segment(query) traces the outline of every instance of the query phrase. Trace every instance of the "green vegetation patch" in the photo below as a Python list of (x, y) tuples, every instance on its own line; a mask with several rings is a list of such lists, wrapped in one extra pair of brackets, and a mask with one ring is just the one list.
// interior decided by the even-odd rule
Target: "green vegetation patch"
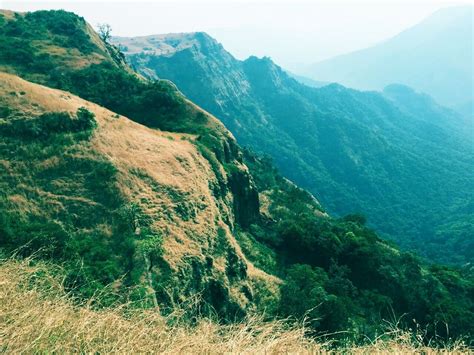
[(254, 264), (284, 280), (281, 290), (281, 299), (275, 313), (285, 317), (305, 318), (313, 332), (327, 334), (344, 331), (331, 336), (342, 339), (352, 338), (363, 343), (365, 336), (374, 337), (382, 332), (384, 321), (389, 321), (405, 329), (424, 329), (425, 340), (434, 342), (452, 337), (466, 336), (471, 339), (473, 333), (474, 305), (472, 296), (474, 291), (474, 276), (469, 268), (453, 268), (427, 265), (412, 254), (401, 252), (377, 236), (375, 232), (365, 226), (365, 217), (361, 215), (351, 215), (338, 219), (322, 216), (317, 203), (309, 194), (288, 182), (275, 173), (271, 179), (260, 181), (258, 176), (267, 176), (272, 169), (268, 160), (257, 158), (247, 151), (246, 162), (251, 168), (258, 184), (269, 192), (271, 203), (269, 207), (270, 220), (264, 219), (244, 233), (237, 233), (238, 239), (244, 253)]
[[(123, 199), (116, 184), (117, 169), (110, 162), (89, 149), (89, 139), (96, 125), (94, 114), (81, 107), (73, 118), (67, 113), (46, 113), (36, 117), (9, 117), (0, 124), (0, 161), (7, 162), (0, 177), (0, 244), (3, 250), (9, 253), (14, 252), (22, 256), (35, 255), (50, 258), (65, 265), (68, 274), (65, 281), (67, 287), (81, 297), (90, 297), (99, 291), (107, 293), (107, 297), (102, 298), (102, 302), (112, 302), (121, 297), (119, 290), (137, 283), (133, 275), (136, 240), (140, 240), (139, 247), (147, 253), (155, 256), (161, 253), (161, 241), (145, 225), (137, 236), (134, 225), (143, 219), (137, 210), (133, 215), (127, 212), (128, 202)], [(113, 290), (109, 284), (121, 280)]]

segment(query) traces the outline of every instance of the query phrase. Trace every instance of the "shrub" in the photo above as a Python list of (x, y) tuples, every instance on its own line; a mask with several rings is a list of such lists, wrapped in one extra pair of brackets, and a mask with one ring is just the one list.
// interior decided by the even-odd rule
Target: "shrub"
[(94, 114), (83, 107), (77, 110), (76, 118), (72, 118), (68, 112), (53, 112), (45, 113), (36, 118), (29, 119), (21, 118), (13, 119), (0, 125), (0, 134), (11, 137), (26, 138), (48, 138), (55, 134), (84, 132), (89, 133), (97, 126)]
[(367, 220), (367, 218), (362, 214), (350, 214), (345, 216), (341, 219), (344, 221), (351, 222), (353, 222), (362, 226), (366, 224)]
[(84, 107), (80, 107), (77, 111), (76, 116), (78, 121), (76, 126), (77, 130), (91, 130), (95, 128), (96, 128), (97, 124), (95, 119), (95, 115)]

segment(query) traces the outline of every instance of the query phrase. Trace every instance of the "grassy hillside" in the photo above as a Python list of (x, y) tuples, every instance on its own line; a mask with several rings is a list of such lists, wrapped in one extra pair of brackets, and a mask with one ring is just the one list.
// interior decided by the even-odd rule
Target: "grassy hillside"
[[(275, 354), (286, 353), (312, 354), (317, 352), (322, 354), (333, 353), (330, 343), (317, 342), (305, 336), (306, 330), (301, 326), (289, 325), (279, 321), (265, 322), (259, 317), (250, 317), (242, 322), (225, 326), (217, 324), (210, 319), (199, 319), (196, 325), (191, 326), (182, 313), (178, 312), (165, 317), (155, 312), (134, 311), (130, 305), (97, 311), (86, 304), (78, 304), (64, 293), (60, 277), (60, 270), (44, 264), (32, 264), (27, 261), (0, 260), (0, 308), (2, 341), (0, 348), (1, 352), (61, 352), (102, 353), (117, 352), (121, 353), (140, 352), (167, 353), (204, 353), (208, 354), (229, 353)], [(415, 337), (396, 329), (392, 328), (377, 340), (364, 346), (347, 344), (345, 348), (340, 350), (356, 354), (377, 353), (424, 353), (428, 354), (445, 352), (456, 353), (468, 353), (470, 348), (459, 342), (448, 343), (442, 349), (424, 345)]]
[[(451, 110), (441, 107), (428, 97), (402, 86), (393, 86), (381, 93), (351, 90), (338, 85), (331, 85), (320, 88), (310, 88), (295, 81), (268, 58), (259, 59), (252, 57), (242, 62), (235, 59), (214, 40), (203, 33), (135, 38), (119, 38), (124, 50), (130, 50), (128, 57), (132, 66), (145, 75), (170, 79), (191, 99), (221, 119), (241, 144), (271, 156), (284, 175), (300, 186), (312, 192), (329, 212), (340, 216), (350, 213), (358, 212), (366, 214), (370, 225), (383, 235), (394, 240), (405, 249), (413, 250), (433, 261), (462, 264), (474, 261), (472, 234), (474, 219), (471, 191), (474, 187), (472, 137), (464, 119)], [(140, 45), (151, 49), (147, 50), (137, 51)], [(175, 45), (170, 51), (168, 42)]]
[[(0, 156), (4, 172), (0, 180), (2, 186), (0, 231), (2, 247), (10, 251), (20, 247), (20, 255), (28, 255), (40, 249), (41, 255), (67, 264), (70, 271), (66, 284), (88, 298), (104, 286), (110, 286), (111, 301), (121, 294), (121, 288), (139, 286), (131, 297), (141, 298), (151, 290), (158, 292), (149, 301), (169, 306), (190, 294), (212, 288), (229, 293), (217, 308), (226, 306), (226, 301), (234, 298), (240, 302), (233, 307), (245, 309), (247, 303), (241, 289), (252, 288), (250, 278), (274, 283), (271, 277), (255, 269), (245, 259), (230, 231), (234, 224), (233, 197), (229, 191), (216, 194), (227, 175), (223, 169), (218, 179), (209, 162), (199, 153), (192, 135), (165, 133), (152, 130), (68, 93), (36, 85), (7, 74), (0, 74), (3, 117), (0, 127), (2, 137)], [(93, 124), (87, 128), (70, 129), (66, 122), (77, 123), (81, 112), (86, 112)], [(189, 273), (190, 266), (200, 272), (201, 276)], [(239, 275), (227, 279), (226, 273), (232, 274), (236, 268)], [(228, 257), (233, 257), (234, 265), (227, 264)]]
[[(50, 314), (50, 324), (65, 321), (64, 334), (90, 339), (91, 331), (73, 330), (61, 315), (87, 314), (78, 324), (84, 324), (89, 318), (101, 328), (99, 350), (116, 343), (119, 349), (129, 349), (117, 337), (117, 331), (130, 325), (143, 344), (152, 344), (166, 334), (197, 334), (205, 328), (173, 328), (163, 331), (137, 327), (135, 318), (124, 318), (114, 310), (109, 313), (103, 307), (131, 304), (138, 317), (149, 317), (154, 322), (183, 308), (195, 322), (203, 316), (213, 316), (223, 324), (234, 324), (223, 329), (211, 324), (211, 337), (227, 329), (230, 339), (235, 339), (236, 322), (256, 312), (266, 320), (307, 318), (308, 335), (333, 338), (340, 347), (348, 341), (375, 340), (385, 329), (384, 320), (396, 320), (401, 329), (409, 330), (418, 325), (425, 330), (419, 340), (436, 345), (463, 336), (472, 341), (474, 279), (469, 268), (450, 268), (425, 264), (412, 255), (401, 252), (381, 239), (365, 225), (363, 216), (352, 215), (339, 219), (330, 218), (313, 196), (280, 176), (271, 163), (241, 149), (221, 123), (186, 99), (168, 81), (145, 81), (114, 58), (115, 49), (105, 42), (87, 55), (102, 56), (102, 61), (78, 68), (62, 58), (48, 58), (53, 62), (63, 60), (58, 76), (35, 69), (38, 57), (29, 58), (28, 65), (3, 62), (4, 70), (53, 86), (66, 87), (70, 92), (32, 83), (9, 73), (0, 73), (0, 162), (6, 174), (0, 175), (0, 247), (3, 254), (43, 259), (62, 266), (63, 287), (79, 303), (84, 302), (95, 310), (70, 307), (69, 301), (62, 300), (51, 307), (60, 311), (35, 315), (41, 323)], [(68, 29), (78, 22), (92, 45), (100, 40), (79, 17), (62, 11), (19, 15), (6, 14), (1, 32), (3, 44), (20, 39), (5, 35), (13, 26), (21, 33), (32, 28), (39, 31), (29, 45), (39, 46), (57, 40), (49, 25), (64, 20)], [(51, 336), (35, 338), (39, 349), (67, 348), (72, 346), (51, 329)], [(21, 319), (9, 315), (24, 337), (9, 337), (9, 346), (26, 346), (30, 332)], [(289, 335), (290, 349), (299, 349), (310, 345), (295, 333)], [(258, 328), (268, 332), (284, 330), (285, 321)], [(37, 281), (48, 280), (47, 274), (38, 272)], [(110, 329), (110, 318), (123, 325)], [(267, 336), (258, 343), (272, 348)], [(84, 340), (83, 349), (94, 349), (94, 345)], [(213, 337), (207, 346), (217, 346)], [(249, 324), (244, 332), (256, 330)], [(165, 342), (171, 351), (174, 345)], [(128, 317), (132, 309), (125, 308)]]

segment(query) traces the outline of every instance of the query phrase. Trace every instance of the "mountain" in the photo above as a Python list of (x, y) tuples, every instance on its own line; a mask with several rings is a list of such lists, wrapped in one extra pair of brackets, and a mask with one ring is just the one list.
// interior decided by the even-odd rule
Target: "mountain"
[[(24, 14), (6, 12), (2, 14), (1, 41), (1, 81), (1, 159), (4, 172), (1, 178), (1, 196), (0, 245), (7, 250), (22, 248), (20, 254), (28, 255), (39, 250), (47, 257), (67, 265), (66, 285), (84, 297), (89, 297), (113, 282), (113, 290), (106, 301), (111, 302), (132, 287), (130, 298), (139, 300), (147, 295), (145, 302), (167, 308), (199, 292), (203, 293), (203, 299), (219, 313), (234, 317), (257, 305), (250, 298), (275, 287), (276, 278), (252, 266), (241, 252), (232, 231), (239, 226), (244, 228), (259, 218), (258, 193), (233, 137), (220, 122), (187, 100), (168, 82), (149, 83), (138, 76), (126, 65), (115, 48), (103, 42), (81, 17), (62, 11), (40, 11)], [(44, 85), (62, 88), (69, 91), (55, 90), (20, 79), (17, 75)], [(157, 128), (166, 128), (175, 132), (162, 132)], [(252, 283), (259, 283), (259, 288), (254, 290)], [(125, 114), (141, 124), (132, 122)]]
[(287, 72), (288, 75), (293, 78), (297, 81), (305, 85), (318, 88), (331, 84), (330, 82), (326, 82), (316, 81), (307, 77), (299, 75), (289, 72)]
[[(369, 48), (343, 55), (314, 64), (304, 74), (316, 80), (337, 82), (347, 86), (360, 89), (381, 90), (387, 85), (394, 83), (402, 83), (432, 96), (436, 101), (454, 108), (472, 107), (473, 95), (473, 26), (473, 6), (463, 6), (459, 7), (450, 7), (439, 10), (420, 23), (383, 42)], [(472, 109), (470, 113), (471, 119), (473, 114)]]
[[(8, 248), (23, 247), (22, 254), (43, 248), (41, 253), (54, 259), (67, 261), (72, 272), (65, 281), (76, 285), (84, 295), (92, 296), (99, 286), (115, 282), (114, 287), (118, 290), (137, 284), (144, 288), (135, 291), (148, 293), (164, 280), (159, 280), (158, 274), (169, 284), (169, 296), (181, 298), (191, 292), (189, 273), (185, 272), (190, 263), (203, 273), (201, 278), (194, 277), (192, 282), (211, 285), (213, 278), (222, 280), (211, 287), (219, 287), (223, 290), (245, 287), (239, 280), (236, 285), (216, 268), (225, 270), (227, 249), (236, 265), (228, 265), (228, 271), (236, 267), (247, 275), (247, 263), (241, 253), (231, 246), (235, 244), (229, 228), (235, 220), (230, 192), (223, 187), (223, 195), (217, 196), (212, 189), (218, 188), (220, 182), (208, 162), (200, 153), (190, 137), (180, 134), (151, 130), (122, 116), (63, 91), (54, 90), (27, 82), (15, 76), (1, 73), (0, 77), (2, 85), (2, 109), (8, 111), (7, 122), (0, 125), (2, 136), (1, 153), (3, 169), (7, 173), (1, 178), (2, 196), (1, 246)], [(250, 268), (247, 279), (271, 279), (270, 276)], [(74, 126), (85, 115), (94, 124)], [(180, 279), (161, 274), (173, 271), (182, 273)], [(215, 254), (212, 267), (206, 266), (206, 260)], [(218, 234), (221, 238), (219, 247), (213, 237)], [(173, 295), (173, 285), (181, 293)], [(220, 254), (213, 253), (214, 248), (221, 248)], [(82, 264), (80, 269), (75, 265), (80, 259)], [(122, 280), (116, 281), (123, 274), (128, 275)], [(166, 252), (160, 261), (161, 249)], [(222, 221), (227, 212), (228, 221)]]
[[(357, 91), (335, 84), (317, 88), (311, 88), (301, 84), (291, 78), (268, 58), (251, 57), (244, 61), (237, 60), (212, 38), (203, 33), (191, 33), (132, 38), (118, 38), (114, 41), (120, 44), (132, 66), (147, 77), (171, 79), (184, 94), (223, 121), (241, 145), (250, 147), (258, 152), (270, 155), (285, 176), (314, 194), (331, 214), (343, 215), (357, 211), (366, 214), (371, 225), (385, 235), (394, 239), (405, 248), (414, 250), (434, 261), (462, 263), (474, 261), (472, 234), (473, 217), (472, 198), (473, 177), (472, 170), (473, 158), (471, 133), (465, 130), (464, 119), (454, 112), (440, 106), (427, 96), (400, 85), (392, 85), (382, 93)], [(448, 219), (455, 230), (443, 227)]]
[[(436, 335), (445, 339), (472, 334), (474, 278), (469, 267), (455, 268), (427, 264), (387, 243), (364, 224), (364, 218), (355, 214), (336, 219), (327, 214), (314, 196), (282, 177), (268, 160), (241, 148), (223, 124), (189, 100), (168, 80), (147, 80), (128, 67), (118, 49), (97, 35), (82, 17), (63, 11), (41, 11), (23, 14), (1, 11), (0, 16), (0, 218), (1, 274), (17, 275), (19, 265), (48, 265), (80, 314), (103, 314), (113, 307), (122, 308), (125, 319), (139, 318), (141, 324), (150, 324), (155, 329), (170, 325), (175, 335), (205, 322), (234, 323), (256, 313), (267, 319), (307, 318), (310, 335), (345, 331), (338, 338), (358, 341), (381, 334), (384, 320), (408, 314), (399, 324), (404, 330), (412, 327), (413, 318), (426, 330), (426, 339)], [(49, 273), (40, 269), (15, 288), (35, 301), (39, 285), (52, 298), (58, 294)], [(17, 317), (5, 326), (9, 339), (30, 333), (26, 328), (9, 327), (22, 317)], [(168, 317), (168, 321), (147, 323), (155, 312)], [(47, 301), (49, 306), (71, 314), (62, 302)], [(59, 338), (53, 331), (48, 338), (52, 343)], [(80, 329), (96, 329), (88, 324)], [(1, 281), (11, 286), (11, 279)]]

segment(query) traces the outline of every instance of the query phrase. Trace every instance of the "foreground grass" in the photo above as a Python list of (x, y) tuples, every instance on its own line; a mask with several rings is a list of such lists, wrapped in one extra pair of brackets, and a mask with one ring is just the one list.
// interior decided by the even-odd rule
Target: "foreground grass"
[[(323, 344), (305, 337), (305, 327), (291, 326), (281, 321), (264, 322), (258, 317), (248, 318), (245, 322), (231, 325), (219, 325), (209, 320), (203, 319), (192, 326), (178, 319), (175, 315), (164, 317), (153, 311), (132, 311), (128, 306), (122, 306), (111, 309), (95, 310), (88, 304), (75, 305), (61, 287), (61, 281), (47, 265), (9, 259), (0, 261), (0, 352), (11, 353), (69, 353), (73, 352), (90, 353), (135, 353), (139, 352), (160, 353), (263, 353), (267, 354), (284, 353), (330, 353), (335, 351), (328, 350), (329, 344)], [(441, 349), (426, 347), (409, 334), (396, 330), (365, 346), (352, 346), (340, 350), (352, 353), (470, 353), (469, 349), (458, 341)]]

